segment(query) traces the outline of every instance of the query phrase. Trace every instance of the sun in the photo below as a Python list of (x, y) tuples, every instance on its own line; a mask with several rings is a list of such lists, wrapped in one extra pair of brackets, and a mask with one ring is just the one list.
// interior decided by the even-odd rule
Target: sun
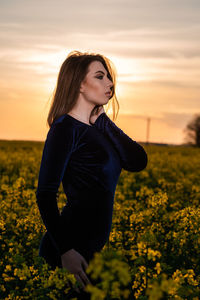
[(117, 72), (117, 80), (119, 83), (122, 82), (134, 82), (142, 80), (142, 74), (144, 74), (144, 67), (141, 62), (141, 61), (135, 59), (120, 57), (114, 56), (109, 57), (114, 64)]

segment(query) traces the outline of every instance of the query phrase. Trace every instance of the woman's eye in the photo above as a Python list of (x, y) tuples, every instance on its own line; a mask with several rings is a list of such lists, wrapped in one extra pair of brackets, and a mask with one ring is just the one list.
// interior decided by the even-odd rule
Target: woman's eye
[(103, 76), (99, 76), (96, 78), (101, 79), (103, 78)]

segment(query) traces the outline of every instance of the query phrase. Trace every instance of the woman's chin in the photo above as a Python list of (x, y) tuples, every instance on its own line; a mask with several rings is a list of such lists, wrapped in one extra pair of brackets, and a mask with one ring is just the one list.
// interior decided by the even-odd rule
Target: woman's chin
[(110, 99), (111, 98), (106, 97), (106, 99), (104, 101), (103, 105), (108, 103)]

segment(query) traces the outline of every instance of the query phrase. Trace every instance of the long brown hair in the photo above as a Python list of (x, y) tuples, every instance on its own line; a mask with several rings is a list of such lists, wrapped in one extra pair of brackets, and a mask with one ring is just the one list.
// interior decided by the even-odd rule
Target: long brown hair
[[(62, 64), (58, 75), (56, 88), (54, 89), (52, 101), (50, 109), (48, 114), (47, 121), (47, 126), (51, 126), (54, 121), (62, 115), (69, 112), (75, 104), (78, 97), (81, 83), (84, 79), (88, 72), (89, 64), (93, 61), (100, 61), (108, 72), (108, 78), (112, 81), (113, 85), (112, 90), (112, 95), (107, 105), (108, 110), (111, 102), (112, 104), (113, 120), (115, 120), (119, 110), (119, 104), (116, 95), (115, 91), (116, 81), (116, 70), (113, 64), (109, 59), (104, 56), (100, 54), (90, 53), (86, 52), (84, 53), (75, 50), (70, 52), (65, 60)], [(92, 112), (97, 109), (96, 105)], [(117, 104), (117, 114), (115, 107)], [(107, 109), (104, 110), (107, 112)]]

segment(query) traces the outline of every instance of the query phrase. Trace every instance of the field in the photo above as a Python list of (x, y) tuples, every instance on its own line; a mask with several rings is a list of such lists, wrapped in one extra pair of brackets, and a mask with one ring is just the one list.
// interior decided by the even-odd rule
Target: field
[[(200, 299), (200, 155), (200, 149), (195, 147), (177, 146), (166, 146), (144, 145), (148, 155), (148, 166), (142, 172), (134, 173), (122, 170), (116, 190), (112, 229), (110, 237), (110, 241), (89, 265), (87, 272), (93, 276), (102, 280), (97, 286), (88, 286), (88, 290), (94, 296), (93, 300), (108, 299)], [(65, 295), (70, 291), (76, 280), (74, 276), (65, 269), (58, 268), (53, 272), (38, 254), (39, 242), (45, 230), (37, 207), (35, 194), (41, 157), (43, 146), (43, 142), (13, 141), (0, 141), (0, 184), (1, 188), (0, 203), (0, 249), (1, 253), (0, 268), (0, 299), (67, 299)], [(66, 201), (66, 197), (60, 185), (59, 191), (58, 206), (60, 210)]]

